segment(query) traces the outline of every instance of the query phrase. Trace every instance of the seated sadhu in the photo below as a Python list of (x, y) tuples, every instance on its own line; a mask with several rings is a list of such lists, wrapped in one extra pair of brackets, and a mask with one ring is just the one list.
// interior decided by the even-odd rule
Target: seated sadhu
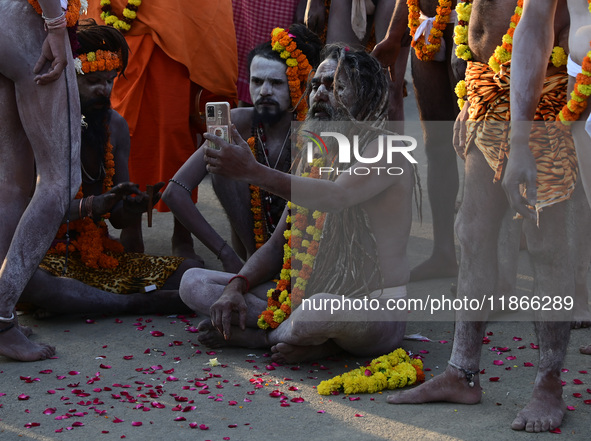
[(79, 54), (75, 61), (83, 120), (82, 128), (81, 159), (82, 184), (50, 249), (25, 289), (20, 301), (54, 313), (177, 312), (186, 308), (178, 296), (178, 289), (182, 273), (188, 268), (198, 266), (197, 262), (177, 257), (151, 256), (140, 253), (125, 252), (123, 244), (109, 236), (106, 218), (115, 229), (123, 229), (137, 225), (137, 221), (158, 199), (162, 183), (155, 185), (152, 199), (129, 180), (127, 165), (130, 144), (127, 122), (111, 108), (110, 94), (114, 78), (124, 72), (127, 63), (128, 47), (121, 33), (112, 27), (96, 25), (93, 21), (79, 24), (77, 35), (80, 45)]
[[(233, 145), (209, 134), (205, 136), (216, 143), (220, 150), (206, 148), (205, 157), (210, 172), (249, 182), (291, 201), (273, 235), (246, 263), (237, 275), (197, 269), (187, 271), (183, 277), (180, 290), (182, 299), (194, 310), (211, 316), (199, 324), (201, 342), (214, 347), (225, 344), (253, 347), (272, 347), (274, 361), (292, 362), (321, 357), (344, 351), (360, 356), (381, 355), (399, 347), (405, 330), (404, 312), (388, 310), (385, 306), (388, 300), (404, 298), (409, 275), (406, 247), (411, 225), (411, 208), (414, 177), (411, 162), (402, 155), (384, 156), (371, 166), (385, 169), (395, 167), (399, 172), (397, 176), (366, 172), (366, 164), (339, 158), (339, 148), (328, 139), (322, 151), (314, 147), (311, 163), (307, 153), (313, 145), (307, 147), (298, 142), (300, 156), (295, 165), (296, 175), (288, 175), (263, 166), (254, 161), (248, 146), (235, 129)], [(365, 158), (377, 158), (382, 150), (377, 136), (383, 133), (387, 112), (387, 79), (378, 61), (362, 51), (331, 45), (324, 49), (323, 59), (311, 81), (308, 115), (299, 132), (301, 136), (340, 121), (345, 136), (359, 135), (359, 149)], [(372, 302), (376, 309), (347, 307), (347, 301)], [(285, 38), (281, 29), (273, 38)], [(335, 172), (335, 164), (342, 170)]]

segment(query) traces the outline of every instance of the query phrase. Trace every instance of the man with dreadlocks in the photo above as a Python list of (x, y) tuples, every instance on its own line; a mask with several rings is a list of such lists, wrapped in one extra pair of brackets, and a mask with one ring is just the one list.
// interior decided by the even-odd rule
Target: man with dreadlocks
[[(305, 162), (303, 150), (296, 175), (287, 175), (261, 165), (252, 159), (247, 145), (234, 130), (235, 144), (227, 144), (219, 138), (207, 135), (221, 150), (207, 149), (205, 156), (210, 172), (254, 183), (291, 201), (271, 239), (249, 259), (237, 275), (209, 271), (193, 270), (186, 272), (181, 283), (180, 296), (192, 309), (211, 316), (199, 324), (201, 342), (211, 346), (230, 344), (251, 347), (272, 347), (274, 361), (293, 362), (326, 356), (344, 350), (361, 357), (391, 352), (401, 344), (405, 327), (403, 312), (388, 310), (386, 304), (405, 296), (409, 273), (406, 250), (410, 229), (413, 176), (411, 163), (401, 155), (394, 155), (388, 163), (384, 157), (372, 165), (384, 168), (397, 167), (400, 172), (397, 176), (365, 172), (363, 163), (348, 164), (339, 160), (335, 146), (330, 144), (324, 154), (318, 154), (311, 164)], [(388, 82), (378, 61), (363, 51), (354, 51), (338, 45), (329, 45), (311, 82), (310, 109), (301, 134), (315, 122), (343, 121), (348, 130), (346, 135), (358, 134), (361, 154), (366, 158), (377, 158), (380, 152), (378, 134), (382, 134), (388, 107)], [(325, 305), (340, 301), (372, 301), (379, 305), (376, 310), (357, 312), (346, 309), (332, 311)], [(328, 177), (318, 173), (322, 163), (335, 166), (336, 162), (346, 172)], [(271, 280), (280, 273), (280, 280), (276, 283)]]
[[(317, 36), (301, 24), (293, 24), (287, 32), (277, 27), (273, 32), (273, 39), (259, 45), (249, 53), (248, 62), (250, 78), (250, 93), (254, 107), (244, 107), (231, 110), (231, 119), (241, 136), (249, 141), (253, 153), (262, 164), (282, 172), (289, 172), (291, 165), (291, 124), (294, 119), (304, 119), (306, 112), (306, 102), (303, 98), (310, 71), (318, 65), (321, 43)], [(226, 272), (238, 272), (243, 264), (242, 259), (246, 260), (270, 237), (282, 214), (285, 200), (228, 176), (212, 175), (213, 188), (227, 215), (232, 229), (232, 244), (231, 248), (202, 215), (190, 197), (192, 190), (198, 186), (207, 174), (204, 156), (205, 147), (197, 150), (172, 178), (163, 195), (163, 199), (180, 222), (217, 256)], [(297, 66), (290, 67), (276, 45), (283, 34), (289, 35), (294, 45), (293, 51), (299, 51), (302, 58), (297, 61)], [(290, 86), (295, 81), (297, 85)]]
[(18, 1), (12, 0), (0, 0), (0, 170), (2, 219), (0, 229), (0, 355), (21, 361), (34, 361), (50, 357), (56, 352), (54, 347), (29, 340), (30, 330), (17, 324), (14, 308), (22, 291), (44, 255), (80, 182), (79, 160), (80, 134), (78, 126), (80, 114), (73, 63), (66, 26), (76, 24), (79, 11), (67, 16), (61, 8), (59, 0)]
[[(65, 219), (70, 220), (60, 228), (53, 244), (25, 289), (20, 300), (53, 313), (120, 312), (140, 313), (169, 311), (176, 312), (185, 308), (178, 295), (178, 288), (183, 271), (190, 267), (198, 266), (196, 262), (178, 257), (153, 256), (125, 251), (124, 245), (110, 238), (104, 220), (108, 218), (112, 226), (118, 229), (135, 226), (142, 214), (151, 208), (148, 194), (139, 190), (136, 184), (130, 182), (127, 166), (130, 144), (127, 123), (111, 106), (110, 97), (113, 81), (118, 74), (123, 74), (127, 65), (128, 47), (124, 36), (113, 27), (96, 25), (95, 20), (88, 20), (78, 25), (79, 56), (75, 60), (80, 101), (83, 117), (80, 168), (82, 172), (82, 184)], [(154, 186), (155, 193), (153, 203), (159, 199), (158, 190), (165, 184), (161, 183)], [(156, 290), (147, 294), (139, 293), (147, 288)]]

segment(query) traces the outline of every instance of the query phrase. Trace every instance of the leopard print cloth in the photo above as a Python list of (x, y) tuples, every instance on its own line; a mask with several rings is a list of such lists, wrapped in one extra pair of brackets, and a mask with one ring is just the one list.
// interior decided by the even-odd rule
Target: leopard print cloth
[(184, 259), (180, 257), (164, 256), (155, 256), (138, 253), (110, 253), (119, 260), (119, 264), (115, 269), (91, 268), (86, 266), (80, 259), (76, 253), (69, 255), (67, 273), (63, 275), (63, 270), (65, 262), (65, 256), (56, 254), (47, 254), (40, 265), (40, 267), (55, 276), (61, 276), (76, 279), (86, 284), (108, 292), (123, 294), (129, 294), (141, 292), (143, 288), (153, 284), (159, 289), (163, 286), (166, 281), (177, 269)]
[[(536, 161), (537, 171), (537, 210), (568, 199), (575, 187), (578, 172), (578, 168), (573, 139), (556, 120), (557, 115), (566, 102), (568, 78), (567, 72), (560, 72), (545, 78), (541, 99), (536, 110), (535, 121), (530, 139), (530, 147)], [(508, 158), (510, 148), (508, 143), (510, 114), (509, 102), (510, 98), (510, 66), (505, 64), (503, 74), (496, 74), (487, 64), (469, 61), (466, 73), (466, 85), (470, 107), (467, 127), (466, 152), (473, 143), (482, 152), (487, 162), (495, 173), (493, 182), (498, 182), (502, 177), (502, 173)]]

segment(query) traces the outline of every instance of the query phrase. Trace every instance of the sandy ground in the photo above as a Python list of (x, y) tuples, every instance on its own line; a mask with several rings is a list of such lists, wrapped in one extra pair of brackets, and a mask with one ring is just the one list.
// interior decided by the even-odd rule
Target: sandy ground
[[(155, 440), (159, 439), (232, 440), (303, 440), (308, 439), (403, 440), (527, 440), (557, 437), (573, 440), (588, 440), (591, 417), (591, 357), (578, 354), (578, 347), (591, 341), (589, 329), (573, 331), (564, 368), (564, 399), (571, 408), (560, 429), (562, 434), (531, 434), (511, 431), (510, 424), (516, 413), (529, 400), (538, 362), (537, 342), (532, 324), (525, 322), (491, 322), (487, 329), (488, 342), (483, 342), (481, 363), (482, 401), (479, 405), (434, 404), (393, 406), (385, 402), (387, 394), (320, 396), (315, 389), (319, 382), (363, 364), (369, 360), (343, 356), (295, 366), (279, 366), (271, 362), (268, 351), (231, 348), (212, 352), (198, 344), (195, 327), (201, 318), (194, 316), (109, 316), (95, 315), (59, 317), (39, 321), (25, 314), (20, 320), (34, 327), (34, 340), (47, 342), (58, 347), (56, 359), (30, 363), (0, 360), (0, 439), (4, 441), (21, 440)], [(409, 321), (406, 334), (418, 333), (429, 338), (431, 342), (405, 341), (403, 348), (423, 356), (427, 378), (442, 371), (449, 357), (453, 336), (453, 320), (437, 315), (438, 321)], [(416, 213), (408, 251), (413, 266), (430, 255), (432, 244), (430, 211), (424, 195), (424, 218), (421, 224)], [(147, 252), (157, 254), (169, 254), (172, 219), (170, 213), (155, 213), (153, 228), (144, 228)], [(200, 189), (200, 208), (216, 228), (228, 235), (228, 225), (207, 181)], [(419, 297), (449, 295), (452, 278), (409, 284), (409, 295)], [(531, 270), (522, 254), (519, 266), (519, 290), (531, 290)], [(196, 243), (196, 250), (211, 268), (221, 268), (212, 253)], [(418, 120), (412, 93), (406, 100), (408, 120)], [(426, 162), (423, 151), (417, 155), (424, 188), (426, 179)], [(206, 363), (215, 357), (222, 365), (210, 368)]]

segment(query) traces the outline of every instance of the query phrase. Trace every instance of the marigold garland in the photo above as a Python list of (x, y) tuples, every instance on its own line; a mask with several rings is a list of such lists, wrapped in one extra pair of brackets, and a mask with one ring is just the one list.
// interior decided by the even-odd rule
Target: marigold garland
[[(68, 5), (66, 13), (66, 26), (71, 27), (75, 26), (78, 22), (81, 11), (86, 9), (87, 4), (86, 0), (83, 5), (81, 0), (68, 0)], [(43, 11), (37, 0), (27, 0), (39, 15), (42, 15)]]
[(408, 25), (412, 39), (411, 46), (415, 49), (415, 53), (418, 58), (423, 61), (431, 61), (441, 48), (441, 38), (449, 20), (449, 17), (452, 11), (452, 0), (439, 0), (439, 4), (436, 10), (437, 14), (434, 20), (433, 25), (429, 34), (427, 44), (423, 38), (418, 38), (415, 42), (414, 38), (417, 30), (420, 24), (420, 13), (419, 0), (407, 0), (407, 4), (409, 9), (408, 21)]
[(404, 349), (399, 348), (389, 354), (381, 356), (373, 360), (367, 365), (322, 382), (318, 385), (317, 390), (320, 395), (335, 395), (342, 391), (346, 394), (373, 393), (386, 389), (393, 389), (400, 388), (424, 381), (423, 364), (420, 359), (411, 359)]
[(297, 46), (294, 35), (279, 27), (272, 30), (272, 48), (284, 59), (287, 66), (286, 75), (287, 75), (292, 107), (293, 107), (298, 121), (304, 121), (308, 108), (307, 103), (303, 96), (307, 86), (307, 83), (312, 67), (309, 63), (306, 56)]
[[(458, 16), (458, 24), (454, 29), (454, 43), (457, 45), (456, 50), (456, 56), (467, 61), (472, 60), (472, 54), (468, 44), (468, 30), (469, 22), (472, 10), (472, 0), (467, 0), (457, 4), (456, 9)], [(489, 66), (497, 73), (501, 70), (501, 65), (511, 60), (512, 52), (513, 37), (515, 29), (521, 18), (523, 7), (523, 0), (518, 0), (517, 4), (508, 29), (506, 33), (502, 38), (502, 44), (496, 48), (493, 54), (489, 59)], [(555, 67), (560, 67), (567, 64), (567, 56), (563, 48), (556, 46), (552, 50), (550, 61)], [(460, 109), (464, 106), (467, 93), (464, 80), (461, 80), (456, 86), (455, 91), (458, 98), (458, 105)]]
[[(95, 223), (93, 219), (89, 217), (74, 220), (69, 223), (69, 232), (75, 236), (68, 247), (69, 252), (79, 251), (82, 262), (87, 266), (93, 268), (104, 268), (111, 269), (118, 266), (118, 260), (105, 252), (124, 252), (121, 243), (109, 237), (107, 226), (103, 219), (109, 218), (109, 214), (105, 214), (102, 219)], [(103, 180), (103, 192), (107, 192), (112, 188), (115, 169), (114, 156), (112, 152), (113, 147), (109, 140), (105, 148), (104, 158), (105, 176)], [(68, 228), (66, 224), (62, 224), (57, 232), (55, 245), (51, 247), (48, 253), (61, 254), (66, 254), (66, 243)], [(81, 185), (75, 199), (80, 199), (84, 196)]]
[(101, 0), (100, 2), (102, 13), (101, 11), (100, 17), (105, 23), (107, 25), (112, 26), (124, 33), (130, 30), (133, 22), (137, 17), (137, 12), (141, 4), (141, 0), (129, 0), (122, 12), (123, 17), (121, 18), (113, 14), (111, 2), (110, 0)]
[(578, 120), (581, 114), (587, 106), (587, 100), (591, 93), (591, 51), (589, 51), (583, 60), (581, 73), (576, 76), (576, 80), (573, 91), (571, 93), (571, 98), (558, 114), (558, 119), (565, 125), (570, 126), (573, 122)]
[(120, 70), (121, 66), (121, 62), (118, 54), (114, 52), (103, 50), (97, 50), (97, 51), (79, 55), (74, 62), (76, 62), (75, 66), (78, 74), (85, 74), (90, 72)]
[[(326, 214), (316, 210), (311, 213), (307, 208), (288, 202), (287, 228), (284, 234), (286, 241), (284, 245), (284, 258), (280, 278), (275, 288), (270, 289), (267, 293), (268, 303), (266, 310), (259, 315), (257, 324), (261, 329), (276, 328), (291, 315), (292, 307), (298, 307), (305, 295), (305, 289), (312, 272), (314, 261), (318, 251)], [(325, 161), (321, 158), (315, 158), (311, 165), (310, 171), (302, 173), (301, 177), (320, 178), (319, 170)], [(296, 280), (294, 284), (290, 284), (292, 280)]]
[[(254, 185), (250, 184), (249, 187), (251, 194), (251, 211), (253, 214), (253, 229), (256, 249), (261, 248), (268, 239), (266, 233), (264, 216), (263, 215), (261, 191), (260, 188)], [(253, 155), (256, 159), (256, 148), (255, 137), (251, 136), (247, 141)]]

